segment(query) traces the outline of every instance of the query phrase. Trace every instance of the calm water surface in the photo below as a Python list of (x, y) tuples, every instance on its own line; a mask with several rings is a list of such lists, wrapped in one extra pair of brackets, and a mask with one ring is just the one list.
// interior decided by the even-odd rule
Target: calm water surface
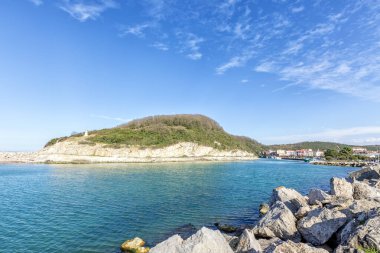
[(281, 185), (294, 188), (305, 194), (311, 186), (328, 190), (330, 176), (344, 177), (355, 168), (315, 166), (302, 162), (258, 160), (253, 162), (209, 163), (140, 164), (120, 165), (69, 165), (65, 166), (39, 165), (0, 165), (0, 252), (118, 252), (118, 247), (124, 240), (137, 236), (144, 238), (150, 245), (164, 239), (178, 227), (190, 223), (198, 227), (216, 222), (222, 222), (234, 224), (251, 223), (257, 219), (257, 210), (260, 203), (268, 200), (273, 188)]

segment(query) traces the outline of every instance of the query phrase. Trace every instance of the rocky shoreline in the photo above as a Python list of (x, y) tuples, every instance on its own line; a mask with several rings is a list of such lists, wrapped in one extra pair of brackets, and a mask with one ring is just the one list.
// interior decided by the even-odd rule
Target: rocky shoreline
[(374, 164), (374, 162), (358, 161), (312, 161), (311, 164), (316, 165), (332, 166), (349, 167), (358, 167), (373, 166)]
[(295, 190), (281, 186), (274, 189), (269, 203), (260, 205), (261, 219), (255, 224), (248, 224), (240, 229), (231, 229), (225, 226), (214, 229), (204, 227), (185, 240), (178, 234), (174, 235), (150, 249), (144, 246), (144, 242), (138, 238), (127, 241), (122, 245), (122, 250), (126, 252), (143, 253), (269, 253), (296, 253), (300, 252), (325, 253), (329, 252), (340, 253), (350, 252), (367, 253), (380, 252), (380, 166), (369, 166), (352, 173), (346, 178), (332, 178), (330, 182), (330, 191), (326, 192), (319, 189), (311, 189), (307, 196), (303, 196)]

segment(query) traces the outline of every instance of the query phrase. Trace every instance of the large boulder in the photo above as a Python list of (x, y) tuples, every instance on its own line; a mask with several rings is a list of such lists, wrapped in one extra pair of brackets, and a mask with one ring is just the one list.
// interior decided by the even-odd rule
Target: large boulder
[(327, 209), (328, 208), (319, 208), (309, 212), (307, 216), (298, 221), (297, 227), (302, 236), (306, 241), (315, 245), (321, 245), (327, 242), (338, 229), (345, 224), (347, 218), (345, 214), (339, 211)]
[(342, 210), (342, 212), (349, 212), (353, 215), (368, 211), (375, 208), (380, 207), (380, 202), (375, 201), (366, 199), (361, 199), (357, 200), (354, 200), (352, 204), (345, 210)]
[(278, 201), (283, 202), (293, 213), (293, 214), (297, 212), (300, 207), (309, 205), (307, 203), (307, 199), (298, 192), (296, 190), (287, 188), (283, 186), (282, 186), (275, 188), (272, 193), (271, 200), (270, 204), (272, 205)]
[(240, 253), (258, 253), (262, 251), (261, 247), (259, 243), (255, 237), (252, 231), (245, 229), (241, 235), (239, 239), (239, 243), (237, 245), (235, 252)]
[(288, 241), (277, 244), (274, 244), (267, 248), (265, 252), (278, 253), (307, 253), (328, 253), (328, 251), (324, 249), (320, 248), (312, 247), (314, 246), (304, 243), (296, 243), (292, 241), (288, 240)]
[(260, 238), (262, 239), (258, 239), (258, 241), (262, 250), (262, 252), (268, 252), (273, 245), (278, 245), (282, 243), (283, 241), (281, 239), (274, 237), (275, 238), (266, 239)]
[(373, 187), (365, 183), (357, 181), (356, 180), (353, 184), (353, 188), (354, 190), (353, 195), (354, 199), (358, 200), (360, 199), (364, 199), (380, 201), (380, 190)]
[(291, 210), (283, 203), (278, 201), (271, 207), (270, 211), (264, 215), (253, 229), (254, 234), (264, 238), (270, 238), (277, 237), (284, 240), (292, 239), (290, 240), (300, 241), (300, 235), (297, 230), (296, 225), (296, 219)]
[(350, 198), (352, 198), (353, 194), (353, 188), (351, 184), (344, 179), (343, 178), (339, 178), (333, 177), (330, 181), (331, 194), (339, 197)]
[(375, 179), (380, 179), (380, 166), (367, 166), (369, 167), (364, 167), (364, 168), (358, 171), (352, 172), (350, 173), (349, 178), (354, 179), (360, 181)]
[(344, 228), (341, 234), (341, 245), (346, 247), (355, 248), (363, 248), (372, 249), (380, 253), (380, 207), (369, 211), (361, 215), (357, 218), (348, 223)]
[(316, 205), (327, 200), (331, 198), (331, 196), (325, 192), (319, 189), (313, 188), (309, 191), (308, 197), (308, 201), (310, 205)]
[(160, 243), (151, 249), (149, 253), (206, 253), (234, 253), (227, 241), (224, 237), (219, 231), (215, 231), (204, 227), (198, 231), (198, 232), (187, 239), (183, 240), (180, 236), (176, 235), (171, 237), (165, 241)]
[(225, 234), (227, 233), (222, 233), (222, 234), (230, 246), (233, 250), (236, 249), (237, 245), (239, 242), (239, 237), (235, 235)]
[(182, 247), (184, 246), (182, 245), (184, 241), (179, 235), (173, 235), (173, 236), (162, 242), (158, 244), (150, 250), (150, 253), (179, 253), (184, 252)]

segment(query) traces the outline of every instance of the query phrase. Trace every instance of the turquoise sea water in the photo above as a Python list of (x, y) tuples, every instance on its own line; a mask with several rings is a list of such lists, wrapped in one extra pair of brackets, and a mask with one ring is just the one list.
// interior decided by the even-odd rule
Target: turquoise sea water
[(210, 163), (133, 164), (123, 165), (0, 165), (0, 252), (118, 252), (119, 245), (127, 239), (137, 236), (141, 237), (151, 245), (165, 238), (179, 227), (189, 223), (198, 227), (220, 222), (238, 225), (244, 223), (253, 223), (258, 217), (257, 209), (260, 203), (269, 199), (272, 189), (280, 185), (294, 188), (305, 194), (310, 187), (329, 188), (329, 179), (333, 176), (345, 177), (353, 168), (314, 166), (303, 162), (259, 160), (250, 162)]

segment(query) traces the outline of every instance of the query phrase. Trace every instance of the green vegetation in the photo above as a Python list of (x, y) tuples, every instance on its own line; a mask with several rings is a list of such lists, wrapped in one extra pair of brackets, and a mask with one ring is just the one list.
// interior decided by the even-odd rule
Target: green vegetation
[(344, 161), (353, 160), (364, 160), (367, 158), (359, 155), (354, 155), (351, 147), (345, 147), (340, 150), (339, 151), (334, 149), (327, 149), (325, 152), (325, 156), (326, 160), (346, 160)]
[(319, 150), (336, 149), (341, 149), (345, 147), (349, 147), (349, 145), (336, 143), (332, 142), (322, 142), (317, 141), (313, 142), (303, 142), (291, 144), (287, 144), (273, 145), (269, 146), (269, 148), (274, 149), (288, 149), (292, 150), (307, 149)]
[(362, 147), (367, 148), (367, 150), (375, 151), (379, 149), (380, 149), (380, 145), (357, 146), (354, 146), (345, 144), (330, 142), (325, 142), (315, 141), (313, 142), (303, 142), (291, 144), (286, 144), (272, 145), (268, 146), (268, 149), (276, 149), (297, 150), (301, 149), (326, 150), (330, 149), (333, 150), (340, 150), (346, 147)]
[(372, 247), (368, 248), (364, 247), (359, 246), (361, 247), (358, 247), (358, 250), (364, 251), (366, 253), (379, 253), (379, 252), (376, 248)]
[[(118, 148), (120, 145), (158, 148), (172, 145), (181, 142), (192, 142), (222, 150), (231, 150), (238, 149), (258, 153), (263, 150), (263, 145), (252, 139), (245, 137), (231, 135), (225, 132), (221, 126), (213, 120), (203, 115), (190, 115), (184, 114), (182, 115), (154, 116), (132, 121), (127, 124), (118, 126), (114, 128), (91, 131), (85, 142), (86, 144), (95, 143), (107, 144), (108, 147), (113, 147)], [(62, 138), (52, 140), (46, 145), (51, 145), (68, 138), (67, 136)]]

